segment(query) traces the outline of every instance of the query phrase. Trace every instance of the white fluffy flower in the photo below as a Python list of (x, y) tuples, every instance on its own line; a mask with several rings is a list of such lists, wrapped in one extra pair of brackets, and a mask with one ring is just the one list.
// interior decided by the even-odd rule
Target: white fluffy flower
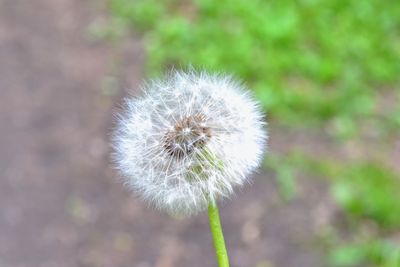
[(171, 72), (165, 79), (152, 81), (143, 88), (143, 97), (126, 99), (126, 110), (120, 118), (119, 123), (114, 135), (115, 161), (128, 186), (158, 208), (174, 214), (185, 215), (196, 213), (206, 208), (209, 202), (213, 203), (217, 200), (230, 195), (236, 185), (242, 185), (248, 178), (249, 174), (259, 166), (267, 137), (264, 127), (263, 114), (258, 105), (243, 86), (226, 76), (192, 72)]

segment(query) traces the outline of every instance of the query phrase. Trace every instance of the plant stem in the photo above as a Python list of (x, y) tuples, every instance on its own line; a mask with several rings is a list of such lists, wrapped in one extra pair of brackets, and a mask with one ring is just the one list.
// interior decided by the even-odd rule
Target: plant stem
[(219, 267), (229, 267), (229, 260), (226, 248), (223, 234), (219, 216), (218, 208), (216, 204), (209, 203), (208, 210), (209, 219), (211, 232), (213, 237), (217, 260), (219, 265)]

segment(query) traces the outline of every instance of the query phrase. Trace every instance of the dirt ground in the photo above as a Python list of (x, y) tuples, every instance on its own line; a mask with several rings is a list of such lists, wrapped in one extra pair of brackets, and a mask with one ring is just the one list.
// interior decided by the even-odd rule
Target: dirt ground
[[(129, 90), (124, 88), (136, 88), (143, 77), (143, 43), (138, 39), (132, 38), (117, 44), (92, 42), (87, 33), (88, 25), (102, 15), (96, 1), (70, 0), (0, 0), (0, 260), (0, 267), (101, 267), (170, 267), (189, 266), (193, 267), (216, 266), (206, 213), (187, 219), (177, 219), (154, 211), (132, 195), (119, 183), (118, 176), (110, 164), (109, 138), (113, 119), (112, 111)], [(268, 173), (260, 173), (254, 177), (253, 182), (220, 208), (227, 244), (233, 267), (323, 267), (321, 250), (312, 238), (320, 224), (326, 223), (325, 205), (329, 205), (325, 185), (301, 178), (299, 198), (289, 203), (283, 202), (277, 193), (274, 177)], [(271, 152), (286, 145), (294, 137), (271, 127)], [(113, 63), (119, 60), (120, 67), (117, 72)]]

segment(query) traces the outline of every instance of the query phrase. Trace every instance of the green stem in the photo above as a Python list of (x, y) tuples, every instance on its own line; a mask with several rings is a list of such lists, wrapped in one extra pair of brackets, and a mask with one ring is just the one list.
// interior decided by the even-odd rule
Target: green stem
[(208, 212), (211, 232), (213, 237), (217, 260), (219, 265), (219, 267), (229, 267), (229, 260), (226, 248), (223, 234), (219, 216), (218, 208), (216, 204), (215, 205), (211, 203), (210, 203), (208, 207)]

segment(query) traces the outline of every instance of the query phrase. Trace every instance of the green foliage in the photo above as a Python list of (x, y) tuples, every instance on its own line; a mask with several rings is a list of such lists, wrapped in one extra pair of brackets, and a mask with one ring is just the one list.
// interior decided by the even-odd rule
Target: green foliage
[(393, 242), (382, 240), (376, 239), (378, 240), (368, 240), (361, 242), (349, 245), (345, 245), (338, 247), (332, 251), (330, 255), (329, 260), (331, 266), (340, 267), (372, 266), (381, 267), (396, 267), (400, 266), (400, 248)]
[(332, 251), (332, 252), (330, 256), (330, 261), (331, 265), (336, 266), (344, 267), (351, 266), (356, 266), (360, 264), (365, 259), (366, 255), (366, 254), (362, 247), (353, 245), (349, 245), (345, 246), (339, 247)]
[[(351, 234), (347, 237), (351, 240), (339, 245), (330, 252), (330, 262), (332, 266), (339, 267), (367, 266), (386, 267), (395, 267), (400, 266), (400, 248), (395, 241), (386, 240), (386, 236), (390, 236), (390, 231), (395, 231), (400, 228), (400, 195), (397, 193), (400, 187), (400, 179), (390, 170), (382, 167), (373, 163), (363, 163), (347, 166), (334, 174), (339, 176), (331, 177), (333, 181), (332, 191), (335, 198), (345, 211), (347, 216), (352, 222), (350, 228)], [(366, 223), (373, 226), (366, 229), (360, 231)]]
[[(165, 0), (156, 1), (152, 0), (110, 0), (110, 8), (116, 18), (125, 20), (129, 24), (144, 32), (147, 39), (146, 45), (149, 71), (154, 74), (164, 70), (166, 66), (186, 67), (190, 65), (211, 70), (233, 73), (242, 78), (251, 86), (271, 116), (283, 123), (302, 125), (331, 123), (336, 134), (343, 137), (352, 137), (356, 133), (361, 120), (377, 116), (376, 97), (384, 88), (395, 88), (399, 81), (400, 65), (400, 2), (375, 0), (357, 1), (268, 1), (224, 0), (220, 1), (200, 0), (189, 1)], [(391, 120), (395, 120), (392, 109), (384, 114)]]
[(333, 186), (333, 194), (339, 203), (345, 208), (347, 212), (353, 216), (368, 218), (373, 220), (384, 228), (400, 228), (400, 194), (398, 194), (400, 187), (400, 179), (391, 171), (376, 165), (368, 163), (363, 164), (352, 166), (344, 170), (342, 176), (337, 178)]
[(264, 166), (273, 171), (277, 178), (278, 188), (285, 199), (292, 199), (296, 190), (295, 173), (327, 178), (331, 183), (332, 195), (344, 212), (345, 218), (348, 222), (345, 231), (349, 232), (344, 240), (337, 238), (330, 240), (329, 265), (336, 267), (353, 267), (364, 266), (387, 267), (400, 267), (400, 249), (395, 240), (388, 240), (387, 237), (400, 228), (400, 196), (397, 192), (400, 188), (400, 179), (393, 171), (373, 162), (345, 163), (324, 159), (314, 159), (301, 152), (293, 152), (283, 156), (269, 156)]

